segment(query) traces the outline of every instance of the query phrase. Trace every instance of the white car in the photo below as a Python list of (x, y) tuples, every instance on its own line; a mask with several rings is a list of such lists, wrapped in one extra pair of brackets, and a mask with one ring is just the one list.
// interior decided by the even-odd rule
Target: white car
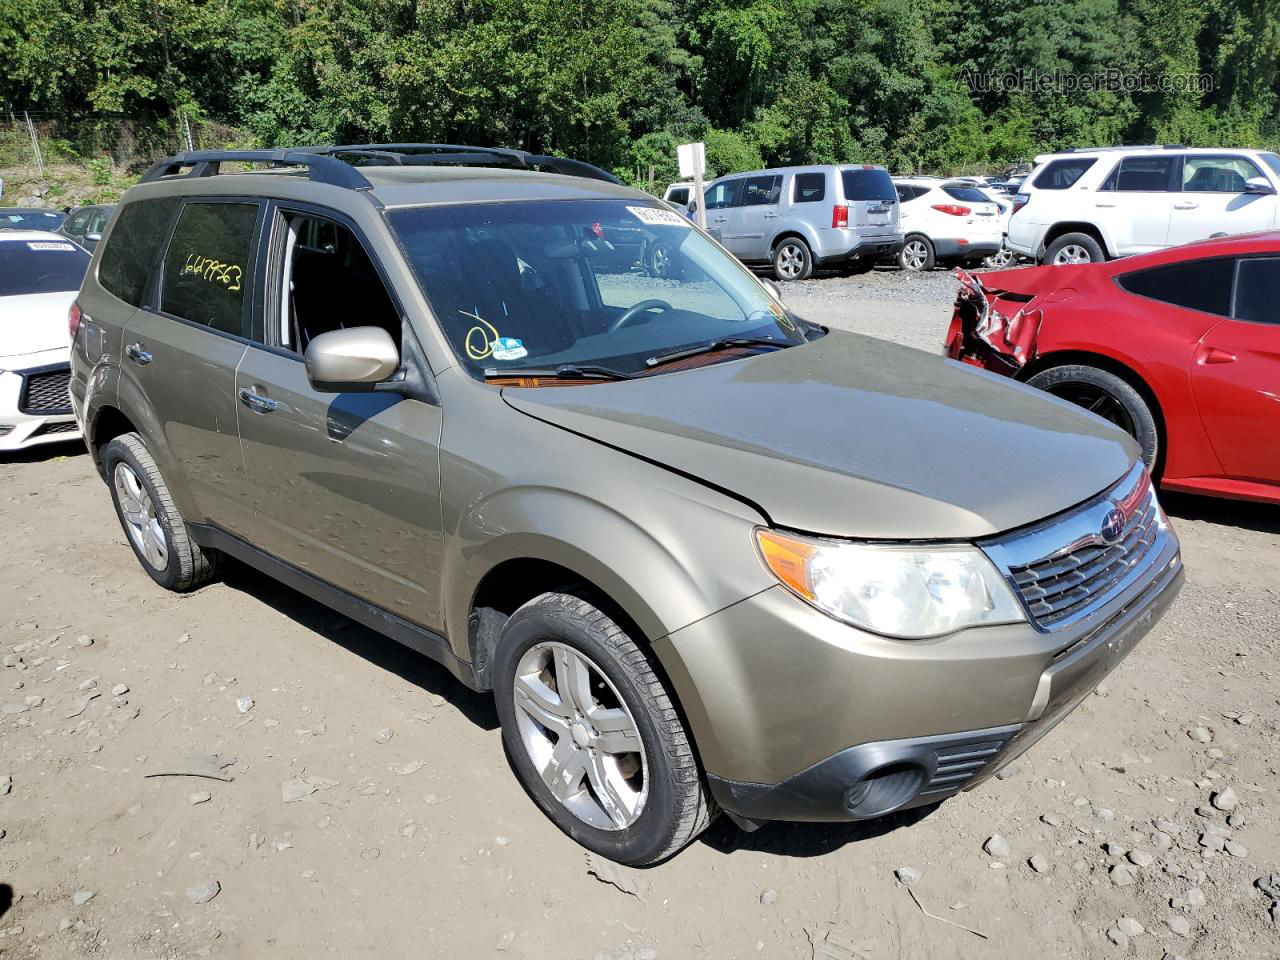
[(693, 196), (693, 191), (695, 184), (691, 182), (680, 182), (671, 184), (666, 188), (662, 200), (678, 208), (686, 208)]
[(1260, 150), (1152, 146), (1075, 150), (1036, 157), (1037, 167), (1020, 188), (1008, 229), (1007, 245), (1018, 253), (1044, 263), (1061, 264), (1097, 261), (1153, 251), (1206, 238), (1275, 229), (1280, 211), (1280, 155)]
[(905, 240), (896, 260), (903, 269), (919, 271), (932, 269), (937, 263), (962, 263), (975, 265), (1000, 251), (1002, 245), (1003, 223), (999, 205), (971, 183), (957, 179), (945, 180), (929, 177), (912, 177), (894, 179), (900, 205), (900, 228)]
[(68, 315), (91, 259), (86, 251), (62, 236), (42, 231), (0, 231), (0, 452), (71, 439), (81, 435), (68, 397), (70, 345)]

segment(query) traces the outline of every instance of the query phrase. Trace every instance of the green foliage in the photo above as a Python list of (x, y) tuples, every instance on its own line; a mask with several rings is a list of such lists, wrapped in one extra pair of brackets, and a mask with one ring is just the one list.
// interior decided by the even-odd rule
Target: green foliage
[(109, 159), (104, 157), (95, 157), (88, 160), (86, 165), (90, 173), (92, 183), (96, 186), (106, 186), (110, 184), (112, 171)]
[[(1275, 0), (693, 0), (224, 0), (0, 0), (0, 107), (75, 125), (80, 134), (45, 148), (58, 160), (114, 149), (103, 132), (128, 117), (130, 142), (139, 152), (167, 150), (178, 142), (182, 115), (247, 131), (251, 144), (284, 145), (326, 141), (419, 140), (499, 144), (582, 157), (647, 186), (651, 165), (658, 188), (676, 177), (675, 144), (705, 139), (710, 174), (809, 161), (881, 161), (897, 170), (968, 171), (997, 166), (1061, 146), (1149, 141), (1272, 146), (1280, 143), (1280, 15)], [(1011, 88), (980, 79), (1023, 75), (1210, 76), (1213, 88)], [(0, 137), (0, 162), (24, 162), (21, 136)], [(94, 184), (107, 188), (112, 174), (92, 160)]]

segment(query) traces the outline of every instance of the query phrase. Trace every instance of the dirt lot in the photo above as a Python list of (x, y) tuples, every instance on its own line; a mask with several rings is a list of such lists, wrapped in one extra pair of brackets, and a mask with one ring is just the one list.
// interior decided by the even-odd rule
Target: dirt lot
[[(667, 865), (614, 877), (629, 893), (590, 874), (586, 856), (539, 815), (507, 769), (491, 704), (393, 644), (248, 571), (233, 568), (225, 582), (184, 598), (159, 591), (135, 564), (87, 457), (72, 445), (0, 464), (0, 649), (0, 944), (0, 957), (348, 957), (701, 958), (818, 958), (1243, 957), (1280, 957), (1280, 912), (1253, 882), (1280, 869), (1280, 510), (1171, 496), (1167, 503), (1184, 545), (1189, 584), (1168, 618), (1076, 713), (1019, 763), (1013, 775), (950, 801), (929, 815), (858, 826), (775, 825), (743, 835), (724, 820)], [(787, 298), (809, 317), (937, 350), (953, 288), (947, 276), (876, 275), (795, 284)], [(231, 780), (144, 776), (217, 754)], [(893, 875), (902, 866), (921, 872), (909, 891)], [(995, 833), (1008, 845), (992, 857), (982, 846)]]

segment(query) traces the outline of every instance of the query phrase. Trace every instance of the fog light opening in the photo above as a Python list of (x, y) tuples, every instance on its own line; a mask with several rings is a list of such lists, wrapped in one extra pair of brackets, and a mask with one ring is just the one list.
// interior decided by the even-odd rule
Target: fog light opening
[(915, 797), (925, 782), (926, 774), (924, 768), (919, 765), (910, 763), (898, 763), (878, 768), (847, 789), (844, 802), (847, 813), (860, 819), (881, 816), (901, 807)]

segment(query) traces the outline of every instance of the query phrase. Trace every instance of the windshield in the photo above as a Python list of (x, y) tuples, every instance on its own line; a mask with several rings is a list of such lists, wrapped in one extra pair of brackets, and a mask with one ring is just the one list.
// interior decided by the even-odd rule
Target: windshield
[(17, 230), (35, 230), (56, 231), (65, 219), (65, 214), (61, 212), (36, 209), (22, 209), (8, 208), (0, 210), (0, 230), (12, 229)]
[(1280, 175), (1280, 157), (1274, 153), (1267, 152), (1259, 154), (1267, 165), (1275, 174)]
[(0, 297), (79, 290), (91, 257), (83, 249), (68, 241), (0, 241)]
[(437, 318), (460, 361), (475, 377), (573, 365), (593, 365), (630, 375), (662, 367), (650, 361), (679, 350), (728, 338), (765, 338), (786, 346), (804, 341), (798, 324), (736, 260), (726, 254), (677, 213), (641, 200), (570, 200), (412, 208), (393, 211), (388, 215)]

